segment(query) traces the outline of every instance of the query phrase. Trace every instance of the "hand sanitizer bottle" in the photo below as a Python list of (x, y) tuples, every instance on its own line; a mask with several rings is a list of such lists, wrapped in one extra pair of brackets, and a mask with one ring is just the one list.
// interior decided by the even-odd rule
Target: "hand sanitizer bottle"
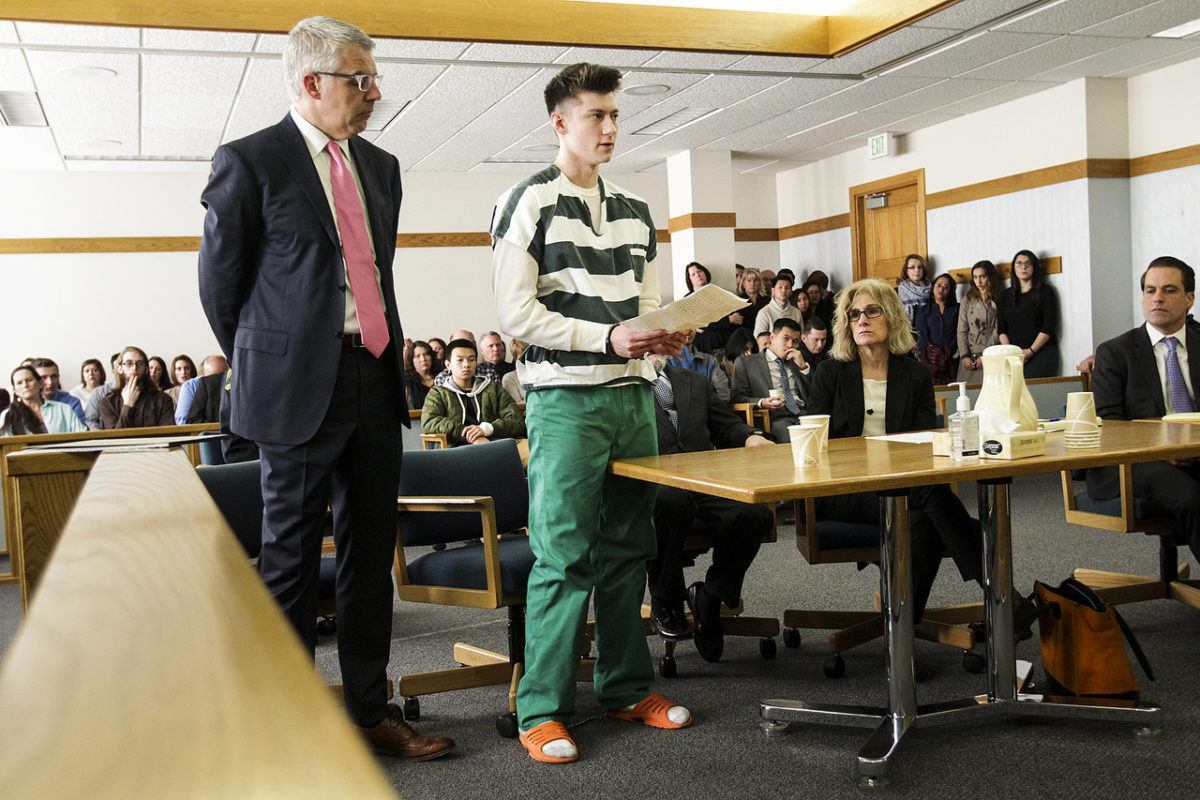
[(950, 385), (959, 387), (959, 395), (956, 400), (956, 412), (949, 417), (948, 424), (951, 440), (951, 456), (953, 460), (958, 461), (978, 458), (980, 445), (979, 418), (976, 412), (971, 411), (970, 399), (967, 395), (965, 382), (951, 383)]

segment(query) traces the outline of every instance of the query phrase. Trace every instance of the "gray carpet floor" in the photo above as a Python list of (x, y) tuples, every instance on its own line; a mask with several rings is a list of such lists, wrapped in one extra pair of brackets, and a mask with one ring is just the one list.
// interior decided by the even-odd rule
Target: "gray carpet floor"
[[(658, 731), (603, 717), (588, 684), (579, 684), (577, 713), (571, 727), (583, 754), (580, 762), (564, 766), (535, 764), (515, 741), (498, 737), (492, 720), (505, 706), (505, 689), (494, 687), (423, 698), (419, 728), (453, 735), (459, 748), (450, 758), (420, 764), (382, 760), (381, 765), (401, 796), (415, 800), (480, 796), (547, 797), (858, 797), (881, 792), (856, 786), (853, 757), (867, 736), (864, 729), (793, 725), (788, 736), (767, 740), (756, 725), (760, 698), (799, 698), (813, 701), (882, 704), (886, 701), (883, 645), (875, 642), (846, 653), (847, 677), (834, 681), (823, 677), (824, 635), (804, 630), (800, 649), (779, 648), (776, 660), (762, 659), (754, 639), (728, 639), (721, 664), (707, 664), (689, 643), (677, 649), (678, 678), (658, 681), (657, 688), (693, 710), (697, 724), (682, 731)], [(980, 797), (1193, 798), (1200, 787), (1200, 705), (1194, 685), (1200, 677), (1200, 612), (1166, 600), (1123, 607), (1159, 675), (1156, 683), (1142, 682), (1146, 698), (1164, 705), (1165, 722), (1157, 736), (1138, 736), (1132, 728), (1079, 723), (1012, 721), (914, 731), (905, 737), (886, 797)], [(1016, 588), (1028, 593), (1035, 578), (1058, 582), (1077, 565), (1154, 575), (1157, 569), (1157, 542), (1140, 534), (1123, 536), (1065, 524), (1057, 475), (1017, 480), (1013, 492)], [(809, 566), (792, 545), (792, 530), (782, 529), (777, 543), (765, 546), (748, 577), (744, 600), (747, 614), (778, 616), (788, 607), (867, 609), (879, 582), (877, 569), (857, 570), (854, 565)], [(505, 649), (506, 614), (396, 603), (391, 674), (448, 668), (454, 641)], [(964, 672), (959, 652), (918, 641), (918, 670), (928, 677), (917, 689), (921, 703), (985, 692), (985, 678)], [(966, 602), (978, 598), (973, 586), (961, 583), (949, 562), (944, 565), (930, 603)], [(20, 621), (15, 586), (0, 587), (0, 654), (8, 647)], [(338, 677), (335, 643), (324, 639), (317, 652), (317, 670), (332, 683)], [(1037, 636), (1018, 647), (1018, 657), (1039, 663)], [(974, 514), (974, 486), (962, 485), (962, 495)], [(688, 575), (702, 574), (703, 560)]]

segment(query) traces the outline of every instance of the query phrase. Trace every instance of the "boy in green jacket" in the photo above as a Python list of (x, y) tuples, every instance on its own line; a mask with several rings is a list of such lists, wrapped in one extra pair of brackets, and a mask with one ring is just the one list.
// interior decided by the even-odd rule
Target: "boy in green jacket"
[(447, 345), (447, 362), (453, 379), (445, 385), (433, 387), (428, 393), (422, 410), (421, 425), (423, 434), (446, 434), (450, 445), (476, 444), (500, 438), (519, 438), (527, 435), (523, 415), (511, 397), (499, 384), (483, 376), (477, 376), (477, 352), (475, 343), (465, 339), (455, 339)]

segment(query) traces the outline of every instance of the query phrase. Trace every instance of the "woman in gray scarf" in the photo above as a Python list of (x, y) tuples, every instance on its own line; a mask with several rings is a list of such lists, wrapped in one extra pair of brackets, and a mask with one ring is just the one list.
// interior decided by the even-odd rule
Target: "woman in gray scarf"
[(905, 258), (897, 289), (904, 311), (911, 325), (914, 321), (917, 308), (930, 302), (931, 298), (932, 286), (928, 276), (928, 269), (926, 261), (923, 257), (917, 254), (909, 254)]

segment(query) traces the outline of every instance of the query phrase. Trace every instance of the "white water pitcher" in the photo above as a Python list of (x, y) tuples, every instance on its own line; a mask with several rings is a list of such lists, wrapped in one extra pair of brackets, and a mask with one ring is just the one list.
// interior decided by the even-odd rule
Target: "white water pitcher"
[(1038, 415), (1036, 405), (1026, 386), (1020, 347), (998, 344), (986, 348), (982, 355), (984, 373), (982, 387), (975, 406), (980, 418), (981, 433), (1033, 432), (1038, 430)]

